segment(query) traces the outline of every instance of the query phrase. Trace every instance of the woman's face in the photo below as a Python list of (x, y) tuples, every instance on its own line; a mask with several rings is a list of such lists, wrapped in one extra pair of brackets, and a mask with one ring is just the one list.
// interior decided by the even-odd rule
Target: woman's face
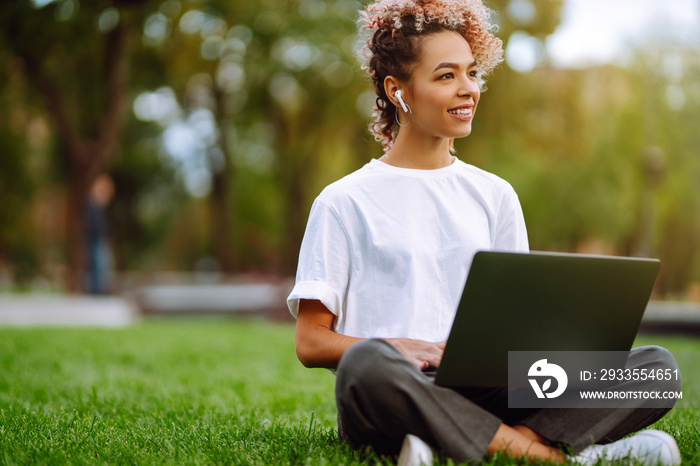
[[(423, 132), (428, 136), (440, 138), (453, 138), (464, 137), (470, 134), (472, 121), (480, 95), (477, 79), (477, 66), (468, 43), (458, 32), (444, 30), (427, 36), (422, 40), (422, 57), (414, 67), (408, 86), (408, 103), (412, 107), (413, 115), (410, 125), (401, 129)], [(401, 112), (401, 120), (406, 121), (407, 117)]]

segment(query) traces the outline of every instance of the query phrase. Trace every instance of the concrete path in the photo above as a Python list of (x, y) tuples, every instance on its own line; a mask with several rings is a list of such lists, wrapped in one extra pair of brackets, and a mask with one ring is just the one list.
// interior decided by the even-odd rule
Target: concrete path
[(647, 307), (642, 322), (640, 329), (642, 332), (655, 333), (683, 333), (700, 336), (700, 303), (681, 302), (651, 301)]
[(188, 314), (208, 315), (215, 314), (245, 314), (258, 313), (265, 314), (268, 310), (285, 305), (287, 295), (291, 290), (291, 286), (282, 286), (270, 283), (241, 283), (237, 284), (182, 284), (154, 285), (138, 289), (130, 294), (141, 310), (146, 313), (151, 314), (179, 315)]
[(77, 326), (100, 327), (123, 327), (132, 324), (138, 313), (136, 306), (126, 299), (115, 297), (101, 297), (38, 295), (0, 295), (0, 326)]
[[(163, 316), (184, 315), (257, 315), (274, 319), (290, 318), (284, 302), (290, 286), (265, 284), (237, 284), (233, 285), (175, 285), (147, 287), (130, 294), (128, 298), (49, 295), (0, 295), (0, 326), (76, 326), (121, 327), (129, 325), (143, 313)], [(700, 336), (700, 303), (651, 301), (648, 306), (641, 325), (641, 331), (655, 333), (686, 333)]]

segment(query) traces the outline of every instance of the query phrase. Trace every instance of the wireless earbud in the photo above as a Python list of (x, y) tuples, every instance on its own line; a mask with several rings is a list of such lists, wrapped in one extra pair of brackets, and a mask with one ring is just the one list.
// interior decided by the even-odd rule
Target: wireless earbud
[(408, 107), (407, 106), (403, 100), (401, 96), (402, 95), (402, 91), (401, 90), (397, 90), (394, 95), (398, 100), (404, 112), (408, 113), (409, 111)]

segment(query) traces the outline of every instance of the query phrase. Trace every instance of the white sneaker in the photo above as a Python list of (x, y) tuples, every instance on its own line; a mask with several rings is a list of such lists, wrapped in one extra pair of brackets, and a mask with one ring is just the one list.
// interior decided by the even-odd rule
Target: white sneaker
[(415, 435), (407, 434), (403, 442), (398, 461), (398, 466), (425, 466), (432, 465), (433, 461), (433, 452), (429, 445)]
[(577, 455), (569, 458), (571, 462), (576, 462), (583, 465), (593, 465), (602, 460), (610, 461), (628, 459), (636, 461), (643, 465), (656, 466), (660, 465), (669, 466), (676, 466), (681, 464), (681, 458), (679, 449), (673, 437), (667, 433), (656, 430), (644, 430), (630, 437), (605, 445), (594, 445), (585, 449)]

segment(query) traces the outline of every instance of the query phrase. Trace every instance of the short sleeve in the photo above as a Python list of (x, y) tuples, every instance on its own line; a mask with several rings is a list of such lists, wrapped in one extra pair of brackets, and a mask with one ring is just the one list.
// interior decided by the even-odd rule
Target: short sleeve
[(519, 252), (529, 252), (529, 245), (525, 221), (521, 206), (517, 194), (511, 189), (509, 195), (504, 199), (502, 207), (499, 212), (499, 221), (494, 242), (493, 249), (495, 250)]
[(321, 200), (317, 199), (312, 207), (300, 251), (295, 285), (287, 300), (288, 307), (292, 315), (296, 318), (299, 310), (299, 303), (300, 299), (318, 300), (338, 318), (342, 318), (350, 275), (351, 257), (349, 238), (347, 233), (335, 211)]

